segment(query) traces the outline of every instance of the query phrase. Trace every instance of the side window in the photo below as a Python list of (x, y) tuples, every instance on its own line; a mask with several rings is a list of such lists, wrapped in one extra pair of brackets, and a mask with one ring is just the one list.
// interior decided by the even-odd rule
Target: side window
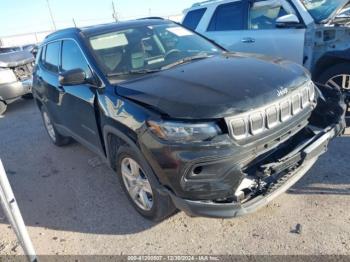
[(75, 42), (71, 40), (64, 40), (62, 46), (62, 56), (61, 67), (62, 71), (67, 71), (75, 69), (80, 69), (84, 70), (88, 78), (91, 76), (91, 72), (84, 56), (83, 55), (81, 50)]
[(249, 29), (254, 30), (259, 30), (276, 29), (276, 20), (280, 17), (289, 14), (282, 6), (278, 5), (261, 5), (255, 4), (251, 7), (249, 15)]
[(237, 1), (239, 2), (234, 2), (226, 4), (219, 5), (215, 11), (208, 28), (208, 31), (222, 31), (241, 30), (245, 29), (245, 25), (246, 13), (247, 10), (245, 1)]
[(203, 9), (198, 9), (188, 12), (183, 22), (183, 25), (188, 28), (192, 30), (195, 30), (197, 27), (203, 16), (206, 11), (206, 8), (201, 8)]
[(35, 62), (36, 64), (40, 64), (42, 65), (45, 58), (45, 56), (46, 46), (43, 46), (39, 48), (38, 51)]
[(60, 46), (61, 42), (57, 41), (59, 42), (54, 42), (47, 45), (43, 53), (43, 55), (45, 58), (43, 60), (43, 64), (46, 69), (54, 73), (58, 73), (59, 58)]

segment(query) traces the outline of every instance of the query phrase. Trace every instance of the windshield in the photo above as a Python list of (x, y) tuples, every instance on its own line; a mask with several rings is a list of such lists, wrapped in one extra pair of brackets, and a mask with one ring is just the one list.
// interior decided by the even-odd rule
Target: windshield
[(126, 78), (135, 73), (148, 73), (166, 69), (181, 63), (189, 62), (194, 59), (203, 59), (223, 51), (216, 46), (202, 37), (176, 24), (167, 23), (149, 26), (138, 26), (132, 27), (126, 30), (112, 32), (105, 34), (90, 37), (89, 42), (98, 63), (106, 75), (110, 77), (122, 77)]
[(332, 15), (340, 8), (344, 6), (349, 0), (302, 0), (302, 1), (304, 5), (316, 22), (322, 22), (322, 21), (327, 19)]

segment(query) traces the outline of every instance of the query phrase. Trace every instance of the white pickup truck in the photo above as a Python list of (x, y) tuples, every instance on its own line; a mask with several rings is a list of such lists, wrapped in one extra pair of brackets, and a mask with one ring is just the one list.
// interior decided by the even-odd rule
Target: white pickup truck
[(195, 4), (185, 12), (183, 25), (203, 35), (229, 50), (239, 52), (259, 53), (291, 60), (303, 65), (311, 71), (314, 81), (344, 90), (350, 91), (350, 19), (349, 14), (350, 0), (212, 0)]

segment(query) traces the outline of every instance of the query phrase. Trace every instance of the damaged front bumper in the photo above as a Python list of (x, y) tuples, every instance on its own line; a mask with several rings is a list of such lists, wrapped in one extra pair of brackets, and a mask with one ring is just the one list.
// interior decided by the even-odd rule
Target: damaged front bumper
[(320, 156), (326, 152), (330, 140), (342, 134), (346, 126), (345, 121), (346, 106), (343, 95), (326, 87), (320, 87), (323, 92), (319, 94), (317, 108), (312, 105), (302, 113), (284, 124), (278, 131), (264, 134), (248, 144), (238, 145), (227, 135), (218, 136), (216, 140), (197, 144), (192, 143), (175, 145), (157, 140), (149, 132), (145, 132), (140, 141), (142, 150), (160, 182), (159, 192), (170, 195), (176, 207), (191, 216), (195, 216), (227, 218), (241, 216), (256, 211), (287, 190), (309, 171)]
[(317, 133), (314, 138), (303, 144), (298, 147), (299, 151), (284, 157), (269, 167), (279, 169), (275, 179), (258, 195), (243, 203), (240, 203), (235, 201), (222, 203), (211, 201), (198, 201), (188, 200), (177, 197), (172, 193), (168, 192), (177, 208), (183, 211), (190, 216), (198, 216), (218, 218), (230, 218), (250, 214), (265, 206), (275, 198), (286, 191), (291, 187), (308, 172), (322, 154), (326, 152), (329, 141), (340, 133), (344, 127), (344, 123), (340, 123)]

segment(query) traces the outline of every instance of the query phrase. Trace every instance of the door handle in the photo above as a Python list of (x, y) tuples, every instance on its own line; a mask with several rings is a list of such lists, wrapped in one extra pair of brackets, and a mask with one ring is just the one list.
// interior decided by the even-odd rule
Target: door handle
[(255, 43), (255, 39), (250, 37), (246, 38), (244, 38), (240, 41), (243, 43)]

